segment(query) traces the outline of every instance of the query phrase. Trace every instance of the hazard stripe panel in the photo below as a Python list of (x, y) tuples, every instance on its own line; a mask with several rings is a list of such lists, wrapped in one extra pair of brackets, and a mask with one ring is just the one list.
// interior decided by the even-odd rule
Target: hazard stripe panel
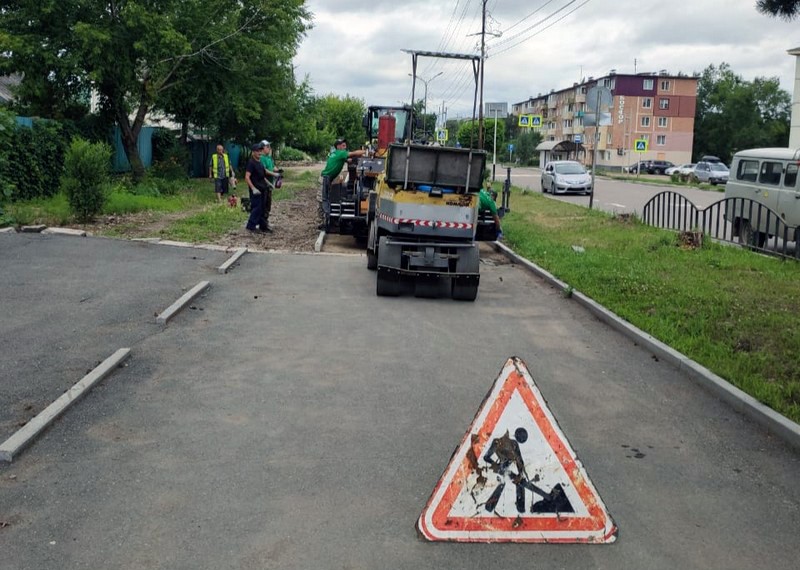
[(381, 220), (395, 224), (411, 224), (422, 227), (433, 227), (449, 229), (472, 229), (474, 224), (461, 222), (453, 222), (429, 220), (422, 220), (406, 218), (396, 218), (379, 212), (378, 216)]

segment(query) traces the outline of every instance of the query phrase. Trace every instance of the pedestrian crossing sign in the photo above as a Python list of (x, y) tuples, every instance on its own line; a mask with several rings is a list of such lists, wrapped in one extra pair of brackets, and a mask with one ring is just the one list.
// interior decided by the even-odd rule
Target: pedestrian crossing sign
[(442, 142), (446, 142), (448, 139), (448, 130), (446, 129), (441, 129), (437, 130), (437, 141)]
[(429, 541), (475, 542), (613, 543), (617, 536), (617, 528), (585, 470), (548, 407), (523, 361), (515, 356), (508, 359), (435, 488), (417, 523), (419, 533)]
[(634, 142), (634, 151), (638, 153), (642, 153), (647, 152), (648, 148), (648, 139), (636, 139)]
[(518, 126), (526, 128), (540, 128), (542, 123), (542, 115), (520, 115), (518, 121)]

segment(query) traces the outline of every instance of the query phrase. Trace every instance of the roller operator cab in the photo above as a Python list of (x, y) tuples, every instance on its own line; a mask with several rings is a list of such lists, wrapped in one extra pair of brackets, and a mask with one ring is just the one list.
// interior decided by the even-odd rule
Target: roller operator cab
[(472, 301), (476, 298), (479, 284), (479, 253), (477, 239), (495, 239), (497, 229), (491, 216), (481, 219), (478, 209), (478, 196), (486, 164), (486, 152), (477, 150), (406, 144), (389, 144), (385, 171), (378, 177), (376, 187), (370, 197), (367, 248), (367, 268), (377, 271), (377, 295), (400, 295), (403, 283), (412, 283), (417, 296), (436, 296), (449, 279), (451, 296), (455, 299)]

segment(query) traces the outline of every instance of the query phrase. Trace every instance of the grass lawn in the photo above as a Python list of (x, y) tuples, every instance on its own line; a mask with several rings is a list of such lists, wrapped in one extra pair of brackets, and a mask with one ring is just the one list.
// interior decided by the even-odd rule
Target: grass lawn
[[(504, 218), (503, 227), (507, 244), (520, 254), (628, 321), (708, 368), (759, 400), (795, 421), (800, 420), (800, 264), (759, 255), (736, 247), (707, 243), (700, 249), (680, 248), (676, 233), (645, 226), (634, 220), (620, 221), (609, 214), (549, 199), (535, 193), (522, 194), (515, 189), (511, 198), (512, 212)], [(585, 253), (576, 254), (571, 245), (583, 246)]]
[[(217, 237), (242, 226), (248, 215), (239, 208), (217, 208), (213, 184), (208, 178), (169, 182), (170, 194), (159, 193), (157, 182), (147, 180), (136, 187), (128, 187), (117, 181), (111, 183), (107, 190), (107, 200), (99, 217), (122, 216), (124, 221), (107, 227), (96, 227), (91, 230), (101, 235), (124, 237), (134, 228), (142, 224), (142, 219), (133, 218), (127, 222), (124, 217), (143, 213), (147, 213), (147, 223), (157, 228), (157, 237), (193, 242), (212, 242)], [(21, 225), (44, 224), (50, 226), (64, 226), (74, 223), (66, 196), (61, 193), (52, 197), (8, 204), (0, 220), (0, 225)], [(277, 201), (291, 198), (298, 189), (316, 186), (318, 173), (310, 170), (286, 170), (282, 187), (274, 192), (273, 200)], [(237, 186), (238, 195), (248, 194), (243, 177)]]

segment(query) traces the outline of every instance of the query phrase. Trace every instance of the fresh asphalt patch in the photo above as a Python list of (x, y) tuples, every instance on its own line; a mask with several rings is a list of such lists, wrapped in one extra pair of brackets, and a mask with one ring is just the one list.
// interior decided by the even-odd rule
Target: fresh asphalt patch
[(155, 317), (201, 279), (217, 277), (217, 269), (230, 255), (224, 252), (160, 246), (147, 243), (105, 239), (21, 233), (0, 235), (0, 298), (3, 316), (0, 320), (0, 364), (3, 380), (0, 387), (0, 441), (4, 440), (71, 387), (89, 371), (120, 347), (135, 347), (142, 339), (161, 332)]
[[(92, 315), (123, 327), (112, 335), (96, 334), (93, 343), (134, 346), (127, 365), (102, 382), (11, 465), (0, 466), (0, 541), (8, 568), (399, 568), (399, 569), (502, 567), (647, 568), (795, 568), (800, 536), (799, 454), (518, 266), (491, 256), (481, 265), (481, 288), (475, 304), (449, 300), (375, 296), (375, 274), (366, 269), (363, 255), (252, 254), (165, 327), (154, 324), (153, 313), (176, 299), (175, 288), (190, 287), (215, 271), (221, 261), (207, 252), (149, 246), (140, 256), (130, 243), (98, 240), (110, 258), (128, 258), (119, 268), (137, 276), (162, 275), (163, 281), (124, 286), (139, 301), (102, 305), (113, 315)], [(515, 354), (523, 360), (620, 530), (614, 546), (431, 544), (419, 540), (413, 524), (507, 357)], [(98, 296), (109, 281), (90, 286), (87, 270), (72, 275), (73, 295), (56, 295), (49, 311), (55, 316), (80, 312), (72, 308), (76, 290), (91, 289)], [(82, 249), (74, 240), (35, 268), (70, 275), (70, 267), (85, 263)], [(50, 324), (42, 317), (25, 326), (25, 310), (14, 310), (17, 327), (38, 325), (46, 336)], [(38, 274), (19, 262), (16, 280), (21, 287)], [(60, 370), (69, 359), (56, 351), (49, 359), (50, 370)], [(121, 343), (126, 323), (135, 343)], [(8, 306), (8, 276), (0, 292)], [(19, 292), (14, 303), (31, 302)]]

